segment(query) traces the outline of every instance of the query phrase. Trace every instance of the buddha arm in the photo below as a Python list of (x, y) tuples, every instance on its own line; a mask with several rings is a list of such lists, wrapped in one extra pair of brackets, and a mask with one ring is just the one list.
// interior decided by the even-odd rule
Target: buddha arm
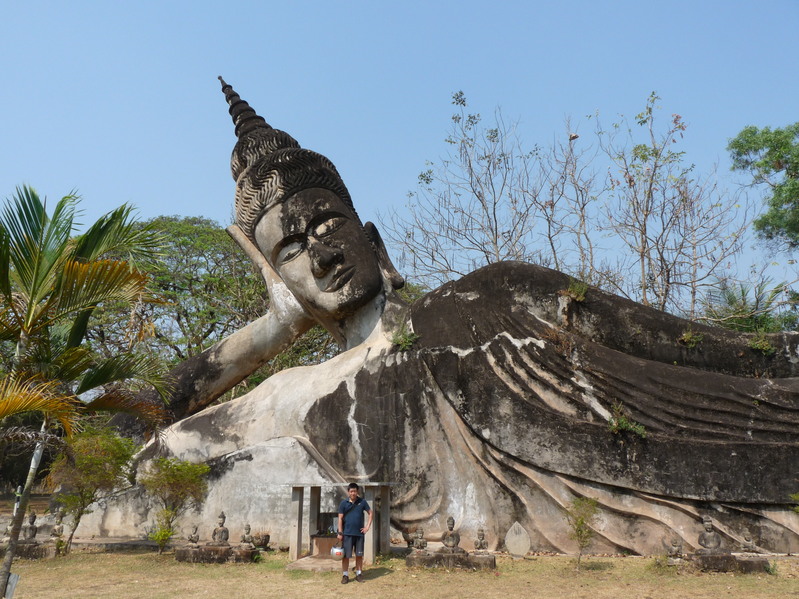
[[(264, 278), (269, 292), (270, 304), (267, 314), (218, 342), (200, 354), (192, 357), (173, 368), (168, 376), (172, 386), (169, 399), (170, 422), (174, 422), (200, 411), (288, 347), (315, 323), (310, 318), (255, 246), (235, 224), (226, 230), (245, 252)], [(159, 402), (156, 391), (147, 390), (142, 393), (147, 401)]]

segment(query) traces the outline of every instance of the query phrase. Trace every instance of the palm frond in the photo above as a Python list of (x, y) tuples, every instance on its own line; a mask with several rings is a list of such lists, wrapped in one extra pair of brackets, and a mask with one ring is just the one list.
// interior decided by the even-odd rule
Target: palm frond
[(126, 413), (141, 419), (150, 427), (154, 429), (166, 421), (168, 415), (164, 406), (143, 399), (127, 390), (120, 388), (115, 388), (84, 405), (87, 410), (92, 411), (117, 412)]
[(97, 364), (87, 372), (80, 382), (76, 393), (81, 394), (104, 385), (131, 380), (139, 381), (151, 385), (164, 399), (168, 394), (169, 389), (164, 377), (164, 366), (160, 360), (152, 356), (130, 352), (112, 357)]
[(84, 234), (77, 238), (73, 252), (73, 258), (89, 261), (110, 257), (125, 259), (135, 267), (142, 262), (147, 263), (157, 259), (163, 244), (163, 236), (157, 233), (152, 226), (142, 225), (134, 220), (132, 206), (124, 205), (102, 217), (90, 227)]
[(59, 393), (59, 381), (42, 381), (35, 378), (26, 378), (9, 375), (0, 380), (0, 420), (8, 416), (25, 412), (38, 411), (58, 421), (69, 436), (73, 431), (79, 406), (73, 396)]
[(81, 377), (94, 363), (94, 357), (91, 351), (82, 347), (69, 347), (61, 349), (51, 357), (51, 364), (52, 368), (50, 372), (54, 378), (64, 381), (74, 381)]
[(38, 442), (43, 442), (49, 446), (56, 446), (65, 449), (66, 445), (61, 437), (55, 434), (45, 431), (44, 432), (26, 427), (9, 427), (7, 428), (0, 428), (0, 444), (14, 444), (24, 446), (32, 445)]
[(19, 338), (21, 328), (15, 314), (10, 307), (3, 307), (0, 311), (0, 340), (15, 340)]
[[(24, 294), (28, 301), (28, 312), (32, 311), (51, 291), (60, 274), (61, 266), (64, 262), (72, 228), (77, 198), (71, 195), (62, 198), (56, 206), (52, 218), (48, 217), (45, 204), (31, 187), (22, 187), (17, 190), (12, 202), (7, 202), (2, 213), (2, 225), (8, 237), (8, 259), (9, 275), (17, 292)], [(31, 320), (29, 315), (25, 321)]]
[(41, 324), (57, 320), (85, 309), (94, 307), (102, 302), (118, 300), (132, 302), (146, 292), (147, 276), (135, 270), (131, 270), (126, 262), (114, 260), (100, 260), (86, 263), (70, 260), (64, 266), (61, 286), (46, 319), (42, 319)]

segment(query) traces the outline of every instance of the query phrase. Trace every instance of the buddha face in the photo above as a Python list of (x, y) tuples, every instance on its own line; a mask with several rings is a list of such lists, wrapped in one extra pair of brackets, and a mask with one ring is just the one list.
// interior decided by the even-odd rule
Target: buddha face
[(329, 190), (314, 188), (300, 191), (279, 204), (267, 210), (257, 223), (254, 235), (260, 250), (290, 290), (311, 315), (323, 324), (332, 320), (340, 321), (351, 315), (378, 295), (382, 289), (382, 278), (379, 264), (373, 248), (354, 212), (337, 196)]

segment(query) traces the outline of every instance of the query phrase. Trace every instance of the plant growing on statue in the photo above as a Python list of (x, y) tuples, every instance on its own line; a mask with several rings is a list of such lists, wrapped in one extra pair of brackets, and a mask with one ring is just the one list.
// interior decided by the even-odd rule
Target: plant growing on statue
[(690, 349), (696, 348), (703, 339), (703, 335), (695, 332), (689, 329), (684, 331), (678, 340), (678, 342), (684, 345)]
[(584, 301), (589, 287), (587, 283), (570, 277), (568, 288), (566, 290), (562, 290), (559, 294), (569, 297), (575, 301), (580, 302)]
[(397, 331), (395, 331), (392, 337), (391, 342), (401, 351), (408, 351), (420, 337), (419, 335), (408, 329), (406, 324), (404, 322)]
[(573, 500), (566, 512), (567, 521), (571, 529), (569, 537), (577, 542), (578, 547), (577, 566), (577, 571), (580, 571), (580, 566), (582, 554), (589, 545), (594, 535), (594, 531), (592, 527), (596, 520), (598, 510), (597, 499), (586, 497), (578, 497)]
[(638, 436), (642, 439), (646, 439), (646, 429), (642, 424), (638, 423), (631, 419), (625, 414), (623, 404), (617, 400), (613, 405), (611, 418), (609, 421), (608, 426), (611, 433), (616, 434), (620, 434), (624, 431), (632, 433)]
[[(147, 472), (139, 480), (148, 493), (160, 504), (161, 510), (157, 516), (156, 526), (150, 534), (151, 539), (165, 546), (174, 533), (175, 523), (179, 517), (189, 509), (199, 507), (207, 494), (207, 475), (210, 470), (209, 466), (171, 458), (160, 458), (154, 460)], [(163, 551), (163, 546), (159, 544), (159, 552)]]
[(51, 467), (48, 479), (49, 485), (63, 490), (57, 492), (57, 501), (62, 504), (66, 513), (72, 517), (73, 525), (64, 547), (64, 554), (69, 552), (73, 537), (83, 515), (90, 513), (89, 505), (110, 494), (126, 477), (131, 459), (137, 448), (133, 441), (121, 437), (111, 430), (87, 427), (84, 431), (72, 437), (67, 444), (67, 449), (58, 456)]
[(763, 332), (758, 332), (749, 342), (749, 346), (752, 350), (757, 351), (766, 356), (773, 355), (776, 351), (773, 345), (768, 340)]

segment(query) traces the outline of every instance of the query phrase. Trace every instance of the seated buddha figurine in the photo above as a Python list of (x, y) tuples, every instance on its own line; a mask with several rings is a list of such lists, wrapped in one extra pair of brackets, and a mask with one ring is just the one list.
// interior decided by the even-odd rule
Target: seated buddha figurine
[(715, 554), (722, 553), (722, 538), (714, 528), (712, 520), (709, 516), (704, 516), (702, 520), (704, 529), (698, 538), (698, 543), (702, 548), (697, 550), (697, 554)]
[(207, 545), (225, 546), (228, 545), (229, 535), (229, 531), (225, 526), (226, 516), (224, 511), (219, 514), (217, 526), (214, 529), (212, 533), (212, 539)]
[(465, 553), (465, 550), (459, 547), (460, 540), (460, 536), (458, 532), (454, 531), (454, 518), (450, 515), (447, 519), (447, 530), (442, 535), (442, 539), (443, 547), (439, 549), (439, 553)]

